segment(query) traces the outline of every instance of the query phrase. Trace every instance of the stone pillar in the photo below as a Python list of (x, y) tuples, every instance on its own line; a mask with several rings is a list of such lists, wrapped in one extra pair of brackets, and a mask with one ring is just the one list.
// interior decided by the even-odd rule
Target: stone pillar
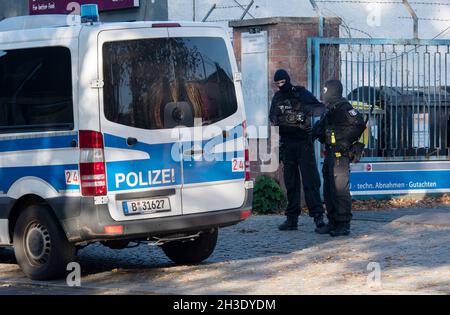
[[(268, 31), (269, 40), (269, 77), (267, 78), (270, 92), (268, 96), (269, 100), (277, 89), (272, 83), (273, 76), (276, 70), (280, 68), (284, 68), (290, 72), (293, 82), (298, 85), (307, 86), (308, 82), (307, 72), (308, 62), (307, 39), (310, 37), (315, 37), (319, 36), (319, 18), (305, 17), (307, 18), (285, 17), (277, 17), (273, 18), (265, 18), (230, 22), (230, 25), (233, 29), (233, 41), (235, 54), (240, 67), (241, 59), (241, 34), (254, 30)], [(339, 37), (340, 18), (325, 18), (324, 27), (324, 37)]]

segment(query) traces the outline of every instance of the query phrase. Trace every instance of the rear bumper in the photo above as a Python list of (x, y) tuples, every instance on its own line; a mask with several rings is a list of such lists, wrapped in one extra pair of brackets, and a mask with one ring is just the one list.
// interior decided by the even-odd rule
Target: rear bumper
[[(68, 238), (70, 242), (80, 243), (124, 239), (142, 239), (154, 236), (165, 236), (178, 233), (195, 232), (206, 230), (216, 227), (224, 227), (236, 224), (246, 219), (251, 211), (253, 198), (253, 190), (249, 188), (244, 205), (240, 208), (180, 216), (121, 222), (114, 221), (110, 215), (107, 205), (94, 205), (94, 198), (73, 197), (59, 198), (55, 199), (50, 202), (61, 222)], [(121, 234), (109, 234), (105, 232), (105, 227), (112, 227), (117, 227), (121, 230)], [(70, 211), (70, 208), (76, 208), (78, 205), (78, 211)]]

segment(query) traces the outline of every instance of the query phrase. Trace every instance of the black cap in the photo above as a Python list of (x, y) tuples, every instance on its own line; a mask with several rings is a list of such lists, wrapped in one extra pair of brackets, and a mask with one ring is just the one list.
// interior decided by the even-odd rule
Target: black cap
[(280, 81), (282, 80), (286, 80), (286, 83), (290, 83), (291, 79), (287, 71), (283, 69), (278, 69), (280, 70), (277, 70), (274, 76), (274, 82)]

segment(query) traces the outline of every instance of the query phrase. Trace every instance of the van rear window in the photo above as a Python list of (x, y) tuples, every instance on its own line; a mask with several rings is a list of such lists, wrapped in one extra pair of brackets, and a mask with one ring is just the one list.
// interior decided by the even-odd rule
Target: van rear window
[(225, 42), (220, 38), (168, 38), (121, 41), (105, 43), (103, 47), (104, 91), (104, 112), (107, 119), (113, 122), (141, 129), (166, 129), (181, 125), (189, 127), (194, 126), (194, 119), (201, 119), (203, 125), (210, 125), (233, 115), (237, 110), (237, 102), (231, 64)]
[(0, 51), (0, 133), (30, 132), (37, 131), (60, 130), (72, 130), (74, 125), (72, 87), (71, 55), (69, 49), (64, 47), (44, 47), (42, 48), (23, 49)]

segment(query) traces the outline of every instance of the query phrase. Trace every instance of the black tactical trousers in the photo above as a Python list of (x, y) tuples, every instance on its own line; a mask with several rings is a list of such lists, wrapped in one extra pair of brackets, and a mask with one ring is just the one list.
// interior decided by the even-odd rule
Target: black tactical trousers
[(350, 169), (350, 162), (348, 156), (343, 156), (339, 158), (335, 157), (334, 153), (329, 153), (325, 159), (323, 168), (324, 188), (324, 197), (329, 220), (333, 220), (339, 223), (349, 223), (352, 218), (351, 208), (352, 206), (352, 201), (350, 193), (349, 181)]
[(314, 146), (312, 142), (306, 141), (291, 142), (285, 142), (281, 145), (280, 152), (280, 156), (284, 169), (284, 179), (287, 192), (288, 205), (286, 211), (286, 215), (288, 219), (297, 220), (301, 212), (301, 194), (302, 182), (306, 202), (311, 218), (325, 213), (320, 195), (320, 177), (316, 163)]

